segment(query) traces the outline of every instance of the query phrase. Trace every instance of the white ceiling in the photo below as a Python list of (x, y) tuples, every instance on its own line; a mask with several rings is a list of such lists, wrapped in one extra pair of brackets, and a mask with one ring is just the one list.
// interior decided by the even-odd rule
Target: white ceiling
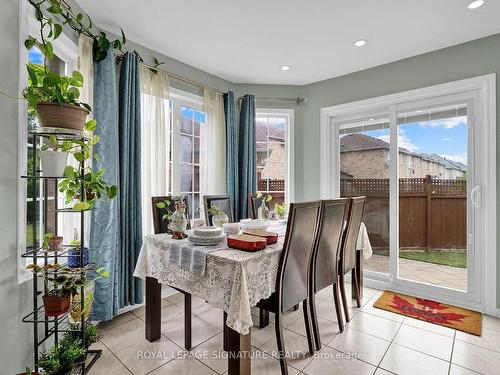
[[(129, 39), (183, 62), (236, 83), (285, 84), (305, 84), (361, 70), (500, 32), (500, 0), (487, 0), (484, 6), (472, 11), (466, 8), (470, 0), (249, 0), (141, 0), (76, 0), (100, 27), (118, 34), (120, 25)], [(367, 46), (360, 48), (353, 47), (353, 41), (367, 38)], [(279, 69), (283, 65), (291, 65), (291, 70), (285, 73)]]

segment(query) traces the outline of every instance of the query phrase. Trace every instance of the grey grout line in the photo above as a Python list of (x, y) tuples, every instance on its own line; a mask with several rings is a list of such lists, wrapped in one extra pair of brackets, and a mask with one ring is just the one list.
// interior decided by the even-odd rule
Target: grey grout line
[(452, 348), (450, 356), (450, 361), (449, 366), (448, 375), (450, 375), (451, 371), (452, 361), (454, 348), (456, 337), (456, 330), (454, 333), (452, 345)]
[(380, 360), (380, 361), (377, 366), (377, 370), (380, 368), (384, 370), (386, 370), (380, 367), (380, 366), (383, 360), (387, 354), (387, 353), (393, 344), (394, 340), (397, 335), (403, 324), (403, 322), (401, 322), (398, 328), (398, 329), (392, 338), (386, 350)]
[(134, 375), (134, 374), (121, 360), (107, 345), (106, 346), (104, 342), (100, 341), (100, 342), (117, 360), (128, 370), (130, 374)]

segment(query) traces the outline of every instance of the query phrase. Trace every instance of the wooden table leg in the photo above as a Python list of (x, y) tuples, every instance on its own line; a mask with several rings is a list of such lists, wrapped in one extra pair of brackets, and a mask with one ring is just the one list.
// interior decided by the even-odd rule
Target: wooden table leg
[(359, 294), (359, 298), (362, 299), (363, 297), (363, 262), (362, 251), (357, 249), (356, 254), (356, 265), (355, 269), (351, 271), (351, 286), (352, 290), (351, 295), (353, 300), (354, 299), (356, 294), (355, 293), (355, 288), (356, 284), (355, 281), (355, 277), (357, 278), (358, 282)]
[(228, 375), (251, 375), (251, 331), (246, 335), (242, 335), (239, 333), (228, 327), (227, 330), (228, 362)]
[(268, 311), (261, 308), (259, 308), (259, 328), (262, 329), (268, 326), (269, 324), (269, 313)]
[(184, 334), (185, 350), (191, 350), (192, 346), (192, 301), (191, 294), (187, 293), (184, 293)]
[(146, 304), (145, 308), (146, 312), (145, 319), (145, 338), (150, 342), (160, 339), (161, 335), (161, 284), (154, 278), (150, 277), (146, 277)]

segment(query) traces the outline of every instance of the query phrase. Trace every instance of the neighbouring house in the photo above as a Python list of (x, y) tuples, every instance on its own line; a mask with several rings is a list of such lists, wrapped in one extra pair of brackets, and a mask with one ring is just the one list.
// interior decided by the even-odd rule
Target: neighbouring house
[[(340, 140), (340, 149), (341, 154), (340, 161), (341, 173), (343, 178), (389, 178), (389, 144), (380, 139), (359, 133), (344, 135)], [(467, 166), (459, 162), (450, 160), (436, 154), (428, 154), (411, 152), (403, 148), (399, 148), (399, 174), (400, 178), (423, 178), (429, 175), (436, 179), (454, 179), (465, 178), (467, 171)]]

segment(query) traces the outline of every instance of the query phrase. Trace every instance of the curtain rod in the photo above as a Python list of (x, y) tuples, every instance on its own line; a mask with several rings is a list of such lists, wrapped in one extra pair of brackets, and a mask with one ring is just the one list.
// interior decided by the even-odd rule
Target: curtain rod
[(224, 94), (225, 93), (221, 91), (211, 87), (181, 76), (174, 74), (159, 67), (155, 67), (141, 62), (142, 65), (150, 69), (164, 72), (165, 73), (170, 77), (174, 78), (176, 80), (184, 82), (194, 86), (196, 86), (203, 89), (206, 88), (214, 90), (215, 92), (220, 94)]
[[(157, 70), (161, 71), (165, 73), (170, 77), (172, 77), (177, 80), (199, 87), (203, 89), (205, 88), (212, 89), (216, 92), (220, 94), (224, 94), (224, 92), (218, 90), (187, 78), (174, 74), (158, 67), (155, 67), (141, 62), (142, 65), (153, 70)], [(274, 97), (256, 97), (256, 101), (265, 102), (294, 102), (298, 105), (302, 104), (306, 101), (304, 97), (289, 98), (281, 97), (282, 98)], [(238, 98), (238, 102), (244, 97), (242, 96)]]
[[(305, 103), (306, 99), (305, 97), (260, 97), (256, 96), (256, 101), (263, 102), (273, 103), (286, 102), (295, 102), (297, 106), (298, 105)], [(238, 97), (238, 101), (241, 101), (243, 98), (243, 96)]]

